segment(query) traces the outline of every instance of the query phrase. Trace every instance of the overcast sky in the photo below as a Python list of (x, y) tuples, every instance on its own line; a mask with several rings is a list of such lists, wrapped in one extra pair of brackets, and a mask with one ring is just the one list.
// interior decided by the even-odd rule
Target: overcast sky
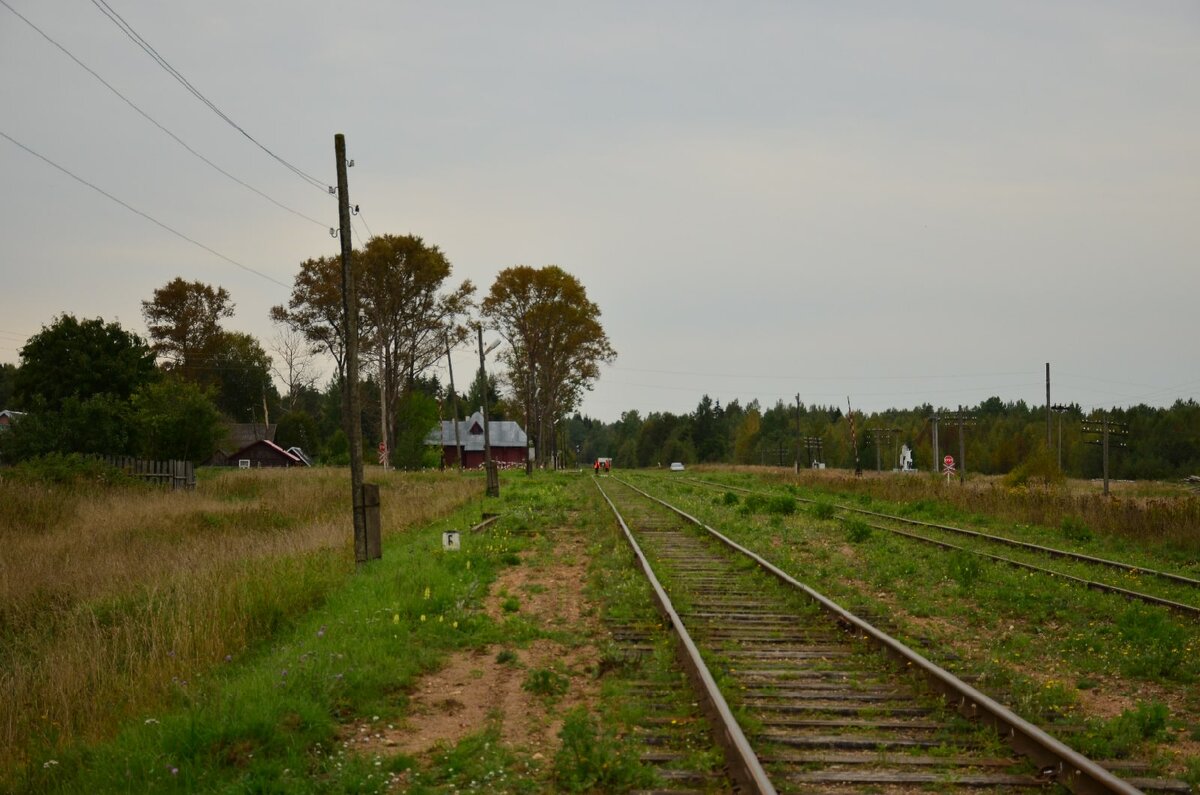
[[(505, 266), (557, 264), (583, 281), (619, 354), (581, 406), (591, 416), (613, 421), (624, 410), (691, 412), (701, 397), (846, 405), (865, 409), (974, 403), (989, 396), (1043, 402), (1045, 362), (1051, 362), (1054, 400), (1092, 406), (1169, 403), (1200, 393), (1200, 6), (1194, 2), (636, 3), (163, 2), (106, 0), (157, 52), (250, 136), (321, 183), (335, 184), (333, 135), (345, 133), (351, 158), (350, 195), (372, 233), (417, 234), (440, 247), (482, 296)], [(198, 102), (88, 0), (3, 0), (193, 149), (249, 185), (311, 220), (279, 208), (189, 154), (3, 5), (0, 12), (0, 131), (156, 220), (258, 273), (250, 272), (163, 230), (0, 137), (0, 361), (16, 362), (22, 342), (61, 312), (112, 320), (145, 335), (139, 303), (176, 275), (226, 287), (237, 307), (228, 327), (256, 334), (269, 348), (269, 307), (284, 302), (301, 260), (336, 252), (337, 201), (285, 168)], [(470, 350), (454, 355), (460, 381), (472, 372)]]

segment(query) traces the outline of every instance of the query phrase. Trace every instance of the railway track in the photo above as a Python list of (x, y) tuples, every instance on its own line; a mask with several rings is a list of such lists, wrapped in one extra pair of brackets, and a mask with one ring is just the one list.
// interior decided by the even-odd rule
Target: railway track
[[(840, 504), (832, 504), (835, 509), (851, 513), (873, 517), (894, 523), (936, 530), (1049, 557), (1121, 571), (1129, 575), (1158, 579), (1173, 585), (1193, 589), (1200, 595), (1200, 581), (1186, 576), (1070, 551), (1062, 550), (950, 525), (928, 522)], [(917, 542), (966, 553), (1036, 573), (1062, 579), (1092, 590), (1118, 595), (1130, 600), (1156, 605), (1193, 618), (1200, 618), (1200, 606), (1175, 599), (1147, 593), (1010, 558), (985, 552), (879, 523), (865, 522), (869, 527)], [(771, 496), (749, 489), (697, 479), (685, 479), (688, 483), (761, 496)], [(817, 504), (817, 500), (798, 497), (791, 497), (800, 503)]]
[(903, 792), (925, 789), (1051, 789), (1061, 785), (1080, 793), (1135, 793), (1138, 786), (1165, 791), (1188, 791), (1180, 782), (1121, 780), (889, 636), (683, 512), (615, 477), (596, 481), (655, 592), (659, 610), (678, 639), (678, 656), (697, 690), (700, 703), (725, 754), (727, 773), (740, 792), (848, 791)]

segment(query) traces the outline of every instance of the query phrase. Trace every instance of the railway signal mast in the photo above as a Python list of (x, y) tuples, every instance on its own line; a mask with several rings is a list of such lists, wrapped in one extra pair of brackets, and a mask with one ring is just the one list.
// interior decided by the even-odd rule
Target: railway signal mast
[(893, 435), (898, 436), (901, 431), (897, 428), (876, 428), (865, 431), (872, 439), (876, 450), (877, 464), (877, 471), (881, 471), (881, 449), (883, 445), (889, 445)]
[(960, 484), (964, 484), (966, 472), (965, 439), (965, 429), (974, 426), (976, 422), (975, 416), (966, 413), (960, 403), (957, 412), (945, 415), (941, 418), (951, 422), (957, 426), (960, 452), (958, 472)]

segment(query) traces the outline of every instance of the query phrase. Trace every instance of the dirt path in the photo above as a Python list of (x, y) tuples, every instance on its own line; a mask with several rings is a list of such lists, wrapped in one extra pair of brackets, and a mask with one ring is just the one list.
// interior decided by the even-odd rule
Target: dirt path
[[(439, 747), (450, 747), (465, 737), (495, 725), (504, 744), (537, 759), (551, 759), (557, 749), (563, 714), (579, 704), (592, 703), (597, 693), (595, 674), (598, 653), (592, 642), (566, 643), (543, 639), (520, 646), (500, 646), (452, 655), (441, 669), (421, 679), (410, 698), (408, 719), (389, 726), (367, 721), (348, 727), (343, 738), (356, 753), (387, 756), (402, 753), (423, 757)], [(521, 564), (505, 569), (491, 588), (485, 604), (486, 613), (501, 623), (509, 613), (504, 604), (515, 598), (519, 613), (544, 629), (569, 633), (578, 638), (596, 638), (598, 623), (587, 607), (583, 592), (588, 562), (584, 536), (576, 530), (560, 529), (545, 532), (551, 547), (523, 553)], [(551, 702), (523, 687), (531, 671), (549, 670), (568, 679), (565, 695)]]

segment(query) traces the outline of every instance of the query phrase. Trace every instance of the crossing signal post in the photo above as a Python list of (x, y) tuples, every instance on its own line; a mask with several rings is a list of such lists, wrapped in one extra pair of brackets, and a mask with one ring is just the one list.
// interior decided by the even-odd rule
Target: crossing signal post
[(1081, 427), (1082, 433), (1086, 436), (1090, 435), (1097, 438), (1085, 439), (1085, 443), (1102, 446), (1103, 490), (1104, 497), (1110, 495), (1109, 461), (1110, 447), (1126, 448), (1129, 431), (1128, 423), (1116, 423), (1109, 420), (1107, 412), (1100, 411), (1100, 420), (1084, 420)]
[(967, 414), (960, 404), (957, 412), (945, 415), (941, 418), (951, 423), (957, 427), (958, 431), (960, 454), (958, 464), (958, 472), (960, 484), (965, 484), (966, 467), (965, 444), (965, 434), (966, 428), (973, 427), (977, 419), (972, 415)]

